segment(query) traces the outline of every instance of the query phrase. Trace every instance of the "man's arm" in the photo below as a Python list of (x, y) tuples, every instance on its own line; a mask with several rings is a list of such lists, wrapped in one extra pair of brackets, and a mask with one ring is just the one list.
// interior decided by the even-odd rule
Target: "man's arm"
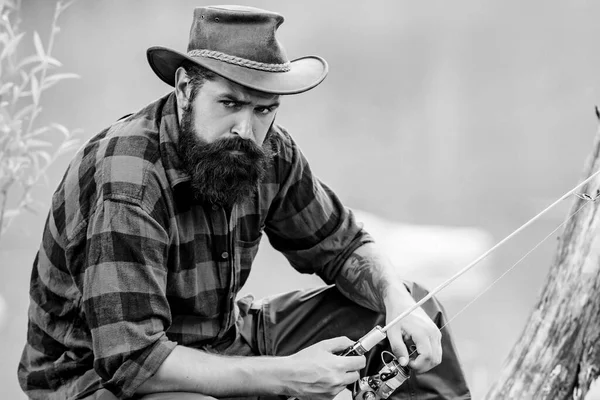
[(386, 301), (393, 299), (395, 303), (404, 303), (408, 306), (413, 305), (414, 301), (408, 292), (398, 271), (380, 251), (374, 243), (368, 243), (356, 249), (347, 259), (335, 281), (338, 289), (348, 298), (362, 306), (378, 312), (386, 312)]
[(166, 294), (166, 261), (168, 232), (146, 209), (134, 202), (121, 199), (106, 199), (96, 210), (90, 219), (90, 233), (86, 255), (87, 261), (82, 288), (85, 312), (91, 332), (94, 346), (94, 368), (104, 380), (103, 384), (120, 398), (128, 398), (136, 394), (176, 391), (196, 392), (216, 397), (229, 397), (260, 394), (284, 394), (317, 399), (334, 397), (347, 385), (358, 379), (358, 371), (365, 366), (365, 357), (340, 357), (333, 354), (353, 344), (348, 338), (341, 338), (320, 342), (289, 357), (229, 357), (211, 354), (179, 345), (167, 338), (166, 333), (172, 317)]
[[(347, 259), (335, 280), (338, 290), (351, 300), (362, 306), (378, 312), (385, 312), (387, 323), (416, 303), (408, 291), (400, 274), (401, 270), (395, 267), (387, 257), (383, 255), (374, 243), (366, 243), (354, 251)], [(411, 338), (416, 345), (419, 355), (417, 359), (409, 363), (411, 367), (420, 372), (425, 372), (441, 362), (441, 334), (438, 328), (422, 309), (418, 308), (388, 331), (388, 336), (393, 351), (400, 359), (401, 365), (406, 365), (409, 354), (403, 339)]]
[(137, 393), (142, 394), (170, 391), (181, 391), (192, 392), (221, 397), (225, 396), (278, 394), (282, 391), (281, 383), (287, 374), (286, 360), (278, 357), (230, 357), (213, 354), (183, 346), (176, 346), (171, 353), (160, 366), (155, 375), (150, 378), (138, 388)]
[(341, 337), (320, 342), (293, 355), (285, 357), (240, 357), (217, 355), (182, 346), (176, 346), (158, 369), (156, 373), (137, 389), (137, 394), (177, 391), (200, 393), (217, 397), (225, 397), (261, 395), (288, 395), (305, 397), (313, 399), (328, 399), (334, 397), (348, 385), (359, 379), (358, 371), (366, 366), (364, 356), (352, 357), (340, 357), (333, 354), (346, 348), (353, 343), (350, 339)]

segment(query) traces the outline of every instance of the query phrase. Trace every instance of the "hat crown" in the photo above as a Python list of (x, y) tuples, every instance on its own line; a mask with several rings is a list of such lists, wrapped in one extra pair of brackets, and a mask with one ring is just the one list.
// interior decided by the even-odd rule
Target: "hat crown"
[(288, 58), (282, 46), (277, 40), (275, 36), (277, 30), (284, 20), (282, 15), (272, 12), (251, 7), (235, 6), (210, 6), (195, 8), (188, 47), (188, 52), (195, 50), (210, 50), (245, 59), (268, 64), (284, 64), (288, 62)]

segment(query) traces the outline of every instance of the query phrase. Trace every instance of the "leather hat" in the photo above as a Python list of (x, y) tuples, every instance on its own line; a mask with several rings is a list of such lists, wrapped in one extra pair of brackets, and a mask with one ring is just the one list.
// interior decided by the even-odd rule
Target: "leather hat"
[(183, 53), (164, 47), (157, 46), (147, 49), (147, 57), (151, 67), (158, 77), (168, 84), (174, 87), (176, 70), (186, 60), (204, 67), (227, 79), (244, 86), (267, 93), (280, 94), (294, 94), (303, 92), (315, 87), (326, 77), (329, 67), (323, 58), (316, 56), (306, 56), (289, 61), (285, 51), (274, 35), (285, 19), (280, 14), (256, 8), (239, 6), (207, 6), (195, 8), (191, 28), (187, 53)]

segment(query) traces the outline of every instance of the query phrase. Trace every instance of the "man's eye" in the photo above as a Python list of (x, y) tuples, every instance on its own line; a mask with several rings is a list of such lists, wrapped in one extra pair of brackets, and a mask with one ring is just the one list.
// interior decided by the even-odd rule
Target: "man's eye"
[(239, 103), (232, 101), (222, 101), (222, 103), (225, 107), (230, 108), (235, 108), (239, 106)]
[(272, 110), (272, 108), (268, 107), (260, 107), (256, 109), (257, 112), (262, 115), (266, 115), (270, 113)]

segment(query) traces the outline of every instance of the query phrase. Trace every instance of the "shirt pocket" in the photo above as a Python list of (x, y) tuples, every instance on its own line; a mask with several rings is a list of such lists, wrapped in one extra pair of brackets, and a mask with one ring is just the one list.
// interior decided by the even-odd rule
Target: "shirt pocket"
[(240, 274), (239, 288), (241, 289), (247, 280), (250, 273), (251, 267), (254, 260), (258, 251), (260, 242), (262, 238), (262, 231), (258, 236), (258, 237), (249, 241), (245, 241), (239, 240), (236, 241), (236, 250), (238, 257), (239, 262)]

